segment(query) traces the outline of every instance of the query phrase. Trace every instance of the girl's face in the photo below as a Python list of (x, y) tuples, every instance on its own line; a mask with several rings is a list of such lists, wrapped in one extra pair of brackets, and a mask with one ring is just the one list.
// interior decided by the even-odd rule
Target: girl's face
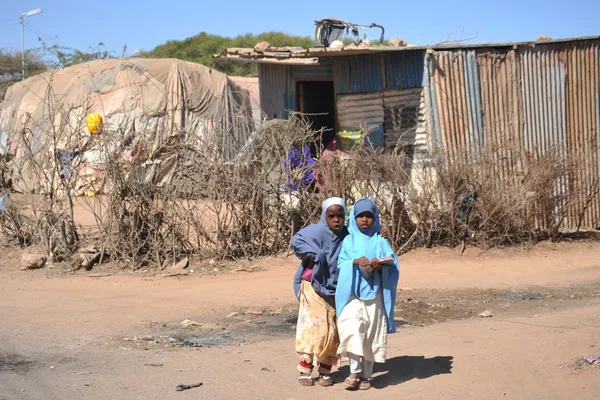
[(338, 205), (334, 205), (329, 207), (326, 211), (326, 221), (329, 228), (335, 233), (340, 233), (344, 226), (345, 217), (345, 213), (344, 208)]
[(355, 217), (355, 220), (357, 225), (361, 231), (361, 232), (365, 233), (369, 231), (373, 226), (375, 221), (375, 219), (372, 213), (367, 211), (362, 213)]

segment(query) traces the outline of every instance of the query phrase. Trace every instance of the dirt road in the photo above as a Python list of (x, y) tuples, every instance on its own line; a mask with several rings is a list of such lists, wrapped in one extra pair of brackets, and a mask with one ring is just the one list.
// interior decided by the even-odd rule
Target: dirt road
[[(294, 306), (290, 280), (297, 261), (290, 258), (274, 258), (255, 263), (265, 270), (252, 273), (239, 272), (171, 278), (122, 274), (92, 279), (85, 274), (61, 276), (56, 270), (22, 272), (15, 264), (3, 263), (0, 269), (0, 399), (299, 399), (321, 395), (333, 399), (360, 398), (447, 399), (599, 399), (600, 369), (581, 362), (583, 355), (600, 356), (600, 244), (581, 243), (556, 246), (545, 244), (527, 252), (513, 250), (482, 253), (470, 249), (463, 257), (450, 250), (415, 251), (401, 258), (401, 282), (396, 314), (401, 329), (389, 339), (388, 364), (378, 366), (374, 389), (369, 392), (347, 393), (341, 384), (330, 388), (304, 388), (297, 385), (293, 348)], [(203, 386), (176, 393), (176, 385), (202, 382)], [(185, 329), (179, 325), (186, 318), (202, 325)], [(340, 382), (348, 372), (345, 362), (335, 377)], [(477, 318), (478, 312), (491, 310), (492, 318)]]

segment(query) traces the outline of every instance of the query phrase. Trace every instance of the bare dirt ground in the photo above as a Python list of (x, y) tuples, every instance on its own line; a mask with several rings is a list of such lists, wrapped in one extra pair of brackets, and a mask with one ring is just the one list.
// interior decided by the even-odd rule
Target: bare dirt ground
[[(290, 282), (297, 263), (293, 258), (280, 257), (233, 265), (191, 263), (195, 272), (183, 277), (164, 277), (147, 273), (130, 274), (101, 266), (90, 273), (72, 273), (60, 266), (34, 271), (20, 271), (9, 250), (4, 251), (0, 263), (0, 399), (299, 399), (326, 396), (332, 399), (362, 398), (445, 399), (599, 399), (600, 368), (581, 360), (585, 356), (600, 356), (600, 244), (592, 241), (554, 245), (546, 243), (527, 250), (515, 249), (484, 252), (468, 248), (464, 256), (447, 249), (413, 251), (401, 258), (401, 280), (396, 312), (399, 333), (389, 336), (388, 363), (376, 366), (375, 388), (368, 392), (348, 393), (340, 383), (331, 388), (301, 388), (296, 382), (294, 345), (295, 303)], [(177, 385), (203, 382), (202, 386), (181, 392), (175, 390)], [(349, 369), (344, 361), (334, 378), (341, 383)], [(181, 327), (181, 322), (188, 318), (201, 326)], [(477, 315), (488, 309), (493, 315), (487, 319)]]

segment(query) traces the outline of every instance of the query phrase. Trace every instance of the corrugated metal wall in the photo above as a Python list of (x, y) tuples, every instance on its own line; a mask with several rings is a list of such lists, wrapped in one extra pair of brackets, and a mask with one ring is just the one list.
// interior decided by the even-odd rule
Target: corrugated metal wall
[(372, 92), (361, 94), (350, 94), (338, 95), (336, 103), (338, 121), (341, 129), (354, 129), (359, 128), (364, 125), (369, 126), (378, 126), (383, 124), (384, 118), (384, 112), (382, 96), (380, 92)]
[(333, 59), (333, 71), (335, 86), (335, 90), (337, 94), (359, 93), (374, 92), (384, 89), (384, 54), (373, 54), (371, 55), (364, 55), (349, 57), (337, 57)]
[(598, 114), (599, 104), (600, 83), (599, 50), (600, 45), (597, 41), (593, 47), (582, 43), (576, 43), (562, 47), (560, 51), (560, 56), (566, 66), (567, 75), (566, 80), (566, 128), (568, 153), (572, 162), (578, 164), (577, 173), (572, 178), (571, 187), (578, 200), (573, 217), (578, 219), (581, 215), (583, 226), (600, 226), (600, 205), (597, 201), (589, 203), (590, 196), (598, 190), (599, 181), (598, 140), (600, 118)]
[(420, 118), (422, 122), (421, 102), (423, 95), (423, 89), (420, 87), (407, 89), (385, 90), (383, 94), (384, 126), (384, 134), (386, 147), (390, 148), (394, 148), (399, 145), (414, 145), (419, 124)]
[[(595, 227), (600, 225), (600, 198), (594, 196), (600, 189), (600, 136), (600, 94), (599, 40), (564, 43), (556, 43), (522, 47), (469, 50), (456, 49), (436, 52), (427, 58), (425, 82), (428, 104), (430, 143), (438, 135), (448, 158), (461, 157), (483, 145), (488, 149), (495, 149), (492, 166), (492, 178), (517, 185), (528, 172), (528, 160), (551, 152), (565, 158), (574, 168), (573, 173), (554, 184), (553, 189), (557, 195), (566, 195), (570, 214), (564, 227)], [(538, 221), (541, 226), (546, 221)]]
[(259, 64), (258, 66), (261, 107), (264, 113), (268, 119), (281, 118), (287, 118), (289, 110), (295, 110), (296, 106), (296, 86), (292, 76), (291, 66), (274, 64)]

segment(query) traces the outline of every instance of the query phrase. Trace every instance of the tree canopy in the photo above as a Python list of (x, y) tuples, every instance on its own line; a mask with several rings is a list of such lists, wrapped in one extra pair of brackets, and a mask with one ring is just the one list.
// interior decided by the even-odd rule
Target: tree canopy
[[(0, 101), (3, 100), (7, 88), (14, 83), (22, 79), (22, 57), (21, 52), (4, 50), (0, 49)], [(29, 51), (25, 53), (25, 71), (26, 77), (32, 76), (46, 71), (48, 66), (38, 57), (36, 52)]]

